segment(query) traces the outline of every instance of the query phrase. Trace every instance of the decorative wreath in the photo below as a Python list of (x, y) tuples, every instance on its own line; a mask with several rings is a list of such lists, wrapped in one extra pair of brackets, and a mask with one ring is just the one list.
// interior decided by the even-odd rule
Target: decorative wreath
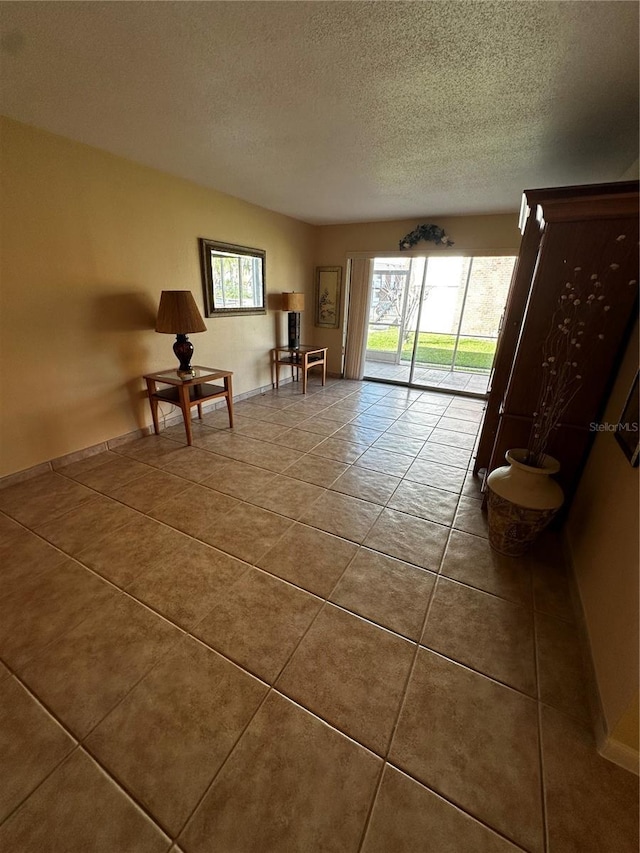
[(410, 248), (422, 240), (433, 242), (437, 245), (443, 245), (448, 247), (455, 244), (446, 235), (443, 229), (433, 224), (423, 224), (418, 226), (412, 231), (407, 234), (399, 243), (399, 249), (401, 250)]

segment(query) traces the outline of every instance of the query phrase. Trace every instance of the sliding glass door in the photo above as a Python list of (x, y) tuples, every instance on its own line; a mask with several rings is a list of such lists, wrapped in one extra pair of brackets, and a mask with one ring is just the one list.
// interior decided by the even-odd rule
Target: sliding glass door
[(374, 378), (434, 388), (485, 394), (495, 352), (500, 323), (516, 257), (439, 257), (382, 257), (374, 259), (371, 281), (371, 296), (365, 368), (365, 378)]

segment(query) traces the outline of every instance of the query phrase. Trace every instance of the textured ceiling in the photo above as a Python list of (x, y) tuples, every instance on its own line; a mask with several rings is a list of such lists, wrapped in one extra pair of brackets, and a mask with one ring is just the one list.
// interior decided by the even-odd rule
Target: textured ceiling
[(617, 180), (638, 156), (638, 4), (634, 2), (355, 2), (4, 2), (0, 4), (0, 113), (313, 223), (340, 222), (515, 210), (523, 188)]

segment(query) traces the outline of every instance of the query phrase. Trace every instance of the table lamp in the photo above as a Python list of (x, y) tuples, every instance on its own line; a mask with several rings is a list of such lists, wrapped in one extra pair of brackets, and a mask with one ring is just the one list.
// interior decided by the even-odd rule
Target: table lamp
[(190, 364), (194, 348), (187, 335), (191, 333), (205, 332), (207, 328), (195, 302), (191, 291), (162, 291), (157, 317), (155, 331), (161, 333), (176, 334), (176, 340), (173, 346), (173, 350), (179, 361), (178, 377), (186, 378), (196, 375)]
[(304, 310), (304, 293), (294, 292), (284, 292), (282, 295), (282, 311), (289, 311), (288, 318), (288, 347), (291, 349), (298, 349), (300, 345), (300, 312)]

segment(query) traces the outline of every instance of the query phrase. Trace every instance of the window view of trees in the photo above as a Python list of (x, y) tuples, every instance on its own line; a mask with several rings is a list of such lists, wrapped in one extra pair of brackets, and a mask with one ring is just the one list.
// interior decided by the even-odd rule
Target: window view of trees
[[(408, 343), (416, 324), (419, 311), (422, 280), (424, 269), (424, 258), (415, 259), (379, 259), (382, 263), (374, 268), (371, 322), (383, 326), (397, 327), (401, 330), (403, 345)], [(432, 287), (431, 282), (425, 282), (424, 298), (426, 299)]]
[(204, 238), (199, 238), (199, 243), (205, 310), (206, 317), (248, 314), (266, 314), (265, 280), (266, 252), (260, 249), (218, 242)]
[(375, 258), (371, 284), (372, 293), (367, 344), (367, 361), (400, 364), (410, 364), (415, 349), (415, 363), (425, 367), (488, 373), (494, 358), (500, 318), (503, 309), (515, 259), (511, 257), (449, 257)]
[(236, 308), (253, 307), (261, 305), (262, 291), (262, 263), (260, 259), (248, 256), (231, 255), (220, 252), (211, 252), (211, 273), (213, 286), (214, 302), (218, 308)]

